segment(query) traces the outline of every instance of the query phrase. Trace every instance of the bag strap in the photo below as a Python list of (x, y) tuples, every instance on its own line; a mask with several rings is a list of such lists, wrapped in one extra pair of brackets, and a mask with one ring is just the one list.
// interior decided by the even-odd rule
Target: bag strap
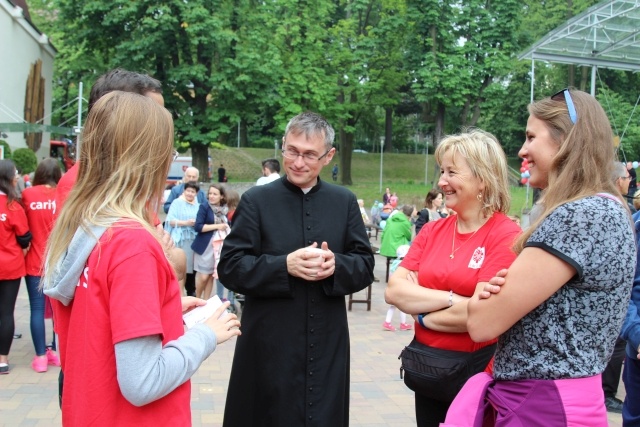
[(609, 193), (596, 193), (597, 196), (610, 199), (615, 201), (622, 205), (622, 201), (617, 197)]

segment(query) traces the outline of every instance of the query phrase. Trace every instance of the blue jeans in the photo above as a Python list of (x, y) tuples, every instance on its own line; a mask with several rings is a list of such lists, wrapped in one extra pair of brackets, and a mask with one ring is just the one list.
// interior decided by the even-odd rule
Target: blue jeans
[[(46, 333), (44, 317), (45, 307), (45, 297), (41, 290), (39, 289), (41, 277), (28, 275), (24, 277), (27, 287), (30, 305), (30, 328), (33, 344), (35, 349), (36, 355), (41, 356), (46, 354)], [(55, 336), (54, 338), (54, 348), (55, 350)]]
[(622, 413), (623, 421), (623, 427), (640, 427), (640, 360), (635, 357), (631, 357), (630, 354), (629, 344), (627, 351), (623, 374), (623, 380), (626, 392), (626, 396), (624, 401)]
[[(224, 293), (224, 289), (225, 289), (222, 283), (217, 279), (215, 279), (216, 285), (216, 294), (222, 301)], [(227, 294), (228, 292), (228, 298), (226, 298), (230, 301), (231, 305), (234, 305), (235, 303), (234, 293), (228, 289)]]

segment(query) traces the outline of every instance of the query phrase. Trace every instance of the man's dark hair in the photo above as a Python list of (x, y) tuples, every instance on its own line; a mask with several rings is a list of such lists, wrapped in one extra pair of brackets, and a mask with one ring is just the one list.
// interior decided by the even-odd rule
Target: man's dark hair
[(187, 181), (189, 182), (185, 182), (183, 186), (183, 191), (189, 188), (193, 189), (197, 192), (196, 193), (200, 190), (198, 183), (191, 181)]
[(108, 93), (116, 90), (135, 93), (143, 95), (149, 92), (162, 93), (162, 89), (160, 81), (147, 75), (129, 71), (120, 68), (116, 68), (100, 76), (91, 89), (89, 100), (88, 110), (90, 111), (95, 103), (103, 96)]
[(269, 169), (272, 173), (280, 173), (280, 163), (277, 159), (273, 158), (269, 158), (262, 161), (262, 167), (265, 168), (265, 167)]

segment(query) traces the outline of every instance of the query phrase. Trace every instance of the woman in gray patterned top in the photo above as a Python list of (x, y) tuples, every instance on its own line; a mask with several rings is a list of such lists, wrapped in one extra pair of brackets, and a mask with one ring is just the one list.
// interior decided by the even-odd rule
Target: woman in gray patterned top
[(486, 383), (486, 395), (496, 412), (496, 426), (510, 425), (516, 418), (523, 425), (574, 425), (607, 426), (607, 419), (600, 377), (610, 357), (624, 318), (634, 274), (635, 242), (629, 211), (610, 178), (614, 157), (612, 130), (606, 115), (599, 103), (587, 93), (568, 89), (530, 105), (525, 141), (518, 155), (529, 161), (531, 186), (543, 189), (540, 215), (517, 241), (514, 248), (519, 255), (510, 268), (502, 271), (487, 285), (478, 289), (468, 305), (468, 330), (473, 340), (480, 342), (499, 337), (494, 368), (494, 380), (489, 378)]

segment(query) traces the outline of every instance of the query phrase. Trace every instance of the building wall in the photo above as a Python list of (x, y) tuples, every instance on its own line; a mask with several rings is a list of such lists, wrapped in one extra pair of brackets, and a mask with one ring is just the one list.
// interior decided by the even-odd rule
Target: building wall
[[(15, 6), (9, 0), (0, 0), (0, 66), (0, 123), (22, 123), (24, 118), (24, 110), (26, 87), (31, 65), (35, 63), (38, 59), (42, 60), (42, 71), (41, 75), (45, 81), (45, 93), (44, 124), (51, 124), (50, 119), (52, 98), (53, 65), (56, 52), (54, 48), (49, 42), (46, 35), (42, 34), (16, 10)], [(27, 147), (23, 132), (5, 132), (8, 137), (3, 139), (8, 142), (12, 150)], [(46, 132), (43, 136), (41, 148), (36, 154), (39, 160), (48, 156), (50, 135)]]

